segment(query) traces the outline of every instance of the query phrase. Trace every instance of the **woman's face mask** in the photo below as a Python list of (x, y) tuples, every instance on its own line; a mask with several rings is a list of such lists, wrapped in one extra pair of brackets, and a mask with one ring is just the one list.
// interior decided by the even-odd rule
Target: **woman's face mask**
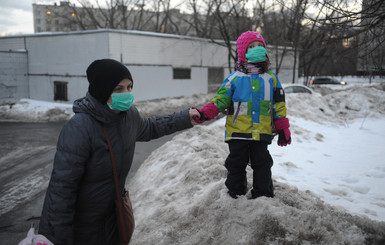
[(108, 106), (113, 110), (122, 111), (126, 111), (132, 106), (134, 98), (133, 94), (130, 92), (126, 92), (128, 93), (115, 93), (111, 94), (112, 102), (113, 103), (107, 103)]
[(265, 61), (266, 57), (267, 51), (264, 47), (260, 46), (258, 46), (247, 50), (246, 57), (246, 59), (250, 62), (255, 63)]

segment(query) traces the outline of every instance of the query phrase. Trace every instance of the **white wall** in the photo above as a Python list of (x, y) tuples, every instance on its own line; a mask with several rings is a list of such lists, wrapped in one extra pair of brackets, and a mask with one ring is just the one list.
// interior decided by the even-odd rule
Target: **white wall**
[(39, 99), (50, 101), (54, 100), (54, 81), (68, 82), (68, 97), (69, 103), (85, 95), (88, 89), (88, 82), (86, 78), (86, 70), (89, 64), (94, 60), (108, 57), (108, 35), (105, 33), (75, 33), (77, 34), (53, 35), (39, 35), (27, 37), (27, 48), (29, 52), (29, 65), (30, 73), (29, 77), (30, 83), (30, 96), (34, 99)]
[(15, 52), (4, 52), (0, 51), (0, 100), (12, 98), (20, 99), (21, 98), (28, 98), (29, 94), (28, 87), (28, 79), (26, 75), (28, 70), (27, 65), (27, 54), (25, 51)]
[(207, 68), (193, 67), (191, 71), (191, 79), (173, 79), (173, 72), (171, 66), (128, 66), (129, 69), (133, 77), (134, 85), (133, 93), (136, 101), (160, 98), (182, 96), (189, 96), (195, 94), (207, 94)]
[[(85, 95), (89, 86), (85, 76), (86, 69), (93, 60), (109, 57), (120, 61), (127, 65), (133, 76), (135, 87), (134, 91), (136, 101), (142, 100), (175, 96), (180, 96), (207, 93), (207, 67), (195, 67), (204, 64), (213, 64), (213, 56), (219, 57), (223, 55), (223, 51), (219, 51), (217, 45), (210, 47), (211, 59), (204, 62), (199, 54), (206, 48), (207, 42), (168, 38), (144, 35), (137, 35), (118, 32), (98, 32), (86, 34), (47, 35), (28, 37), (27, 42), (27, 47), (30, 52), (30, 93), (32, 98), (52, 101), (54, 96), (53, 91), (54, 81), (61, 81), (68, 82), (68, 100), (72, 101)], [(182, 67), (191, 68), (191, 79), (173, 79), (173, 67)], [(179, 52), (175, 52), (174, 45), (179, 46)]]
[(133, 32), (110, 32), (109, 57), (119, 60), (126, 64), (139, 65), (169, 65), (174, 67), (187, 68), (194, 66), (218, 66), (227, 67), (227, 55), (228, 53), (226, 48), (216, 44), (214, 44), (205, 39), (191, 38), (181, 37), (169, 35), (150, 35), (140, 34)]
[(0, 51), (18, 51), (22, 50), (25, 51), (25, 37), (22, 37), (18, 36), (16, 37), (1, 37), (0, 40)]
[(54, 82), (68, 82), (68, 103), (72, 103), (75, 100), (84, 96), (88, 89), (88, 82), (85, 77), (74, 77), (52, 76), (29, 76), (30, 90), (30, 98), (32, 99), (48, 101), (54, 101)]
[[(128, 66), (133, 75), (134, 83), (134, 94), (136, 100), (142, 100), (175, 96), (187, 96), (195, 94), (205, 94), (208, 90), (208, 66), (219, 67), (228, 67), (227, 57), (229, 53), (225, 47), (212, 43), (204, 39), (180, 37), (171, 35), (149, 35), (145, 33), (139, 33), (109, 32), (109, 53), (110, 57), (119, 60)], [(191, 68), (191, 79), (173, 79), (173, 68)]]
[(39, 35), (27, 37), (27, 47), (29, 54), (29, 60), (30, 74), (52, 74), (65, 76), (66, 75), (85, 75), (85, 71), (88, 66), (93, 60), (108, 57), (108, 35), (105, 33), (74, 33), (76, 34), (56, 35)]

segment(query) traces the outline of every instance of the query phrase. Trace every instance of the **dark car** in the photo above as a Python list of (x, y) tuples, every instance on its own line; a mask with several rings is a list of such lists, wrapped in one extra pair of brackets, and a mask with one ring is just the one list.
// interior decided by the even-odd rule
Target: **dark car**
[(310, 85), (316, 85), (329, 84), (346, 85), (346, 82), (337, 80), (338, 79), (327, 77), (315, 77), (317, 78), (313, 78), (310, 82)]

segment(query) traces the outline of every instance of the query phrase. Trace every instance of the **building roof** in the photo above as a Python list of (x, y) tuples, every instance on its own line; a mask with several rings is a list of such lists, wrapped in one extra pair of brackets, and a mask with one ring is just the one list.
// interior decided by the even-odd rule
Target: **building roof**
[(97, 29), (93, 30), (74, 31), (62, 32), (41, 32), (30, 34), (21, 34), (6, 36), (0, 36), (0, 38), (4, 38), (25, 37), (52, 36), (69, 35), (80, 35), (96, 33), (100, 33), (107, 32), (114, 33), (129, 34), (149, 36), (159, 37), (172, 38), (191, 40), (203, 41), (208, 42), (206, 41), (219, 42), (225, 42), (222, 40), (213, 40), (202, 38), (190, 36), (186, 36), (173, 34), (161, 33), (144, 31), (132, 30), (110, 29)]

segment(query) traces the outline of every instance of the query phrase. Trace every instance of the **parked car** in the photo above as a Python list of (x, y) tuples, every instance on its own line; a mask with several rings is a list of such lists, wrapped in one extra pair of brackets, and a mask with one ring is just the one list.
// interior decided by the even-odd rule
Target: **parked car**
[(314, 92), (313, 90), (306, 86), (299, 84), (286, 84), (288, 85), (283, 85), (284, 91), (286, 93), (306, 93), (313, 94)]
[(346, 85), (347, 83), (343, 81), (340, 81), (334, 78), (326, 77), (315, 77), (310, 81), (310, 85), (318, 85), (327, 84), (331, 84)]

